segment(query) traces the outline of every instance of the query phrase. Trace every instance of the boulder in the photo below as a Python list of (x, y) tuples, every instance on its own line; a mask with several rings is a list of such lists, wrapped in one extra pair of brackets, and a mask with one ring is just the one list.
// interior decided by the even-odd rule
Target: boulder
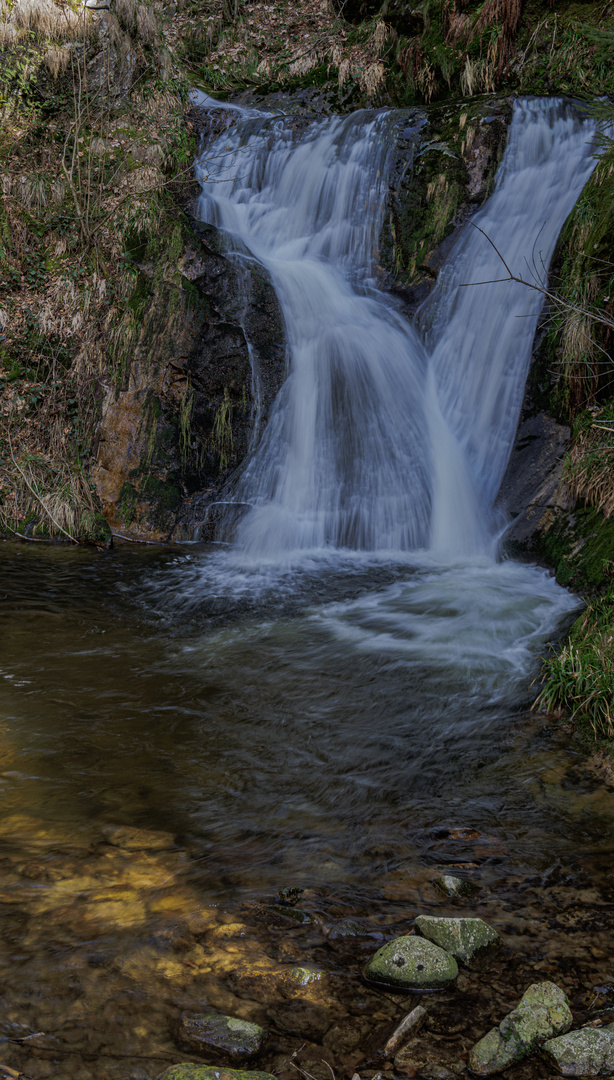
[(433, 884), (443, 893), (447, 896), (463, 898), (472, 896), (479, 891), (479, 887), (471, 882), (456, 877), (452, 875), (443, 875), (433, 880)]
[(499, 946), (501, 942), (498, 933), (480, 918), (447, 918), (422, 915), (416, 918), (414, 931), (452, 955), (458, 961), (465, 965), (469, 965), (475, 960)]
[(172, 1066), (163, 1073), (159, 1075), (158, 1080), (277, 1080), (272, 1074), (256, 1071), (239, 1070), (188, 1063), (182, 1063)]
[(574, 1077), (610, 1076), (614, 1074), (614, 1024), (603, 1028), (588, 1028), (572, 1031), (545, 1042), (541, 1048), (541, 1052), (546, 1061), (557, 1069), (563, 1076)]
[(366, 966), (364, 973), (367, 980), (405, 989), (424, 990), (444, 988), (452, 984), (458, 976), (458, 967), (454, 958), (436, 945), (422, 938), (408, 935), (397, 938), (380, 948)]
[(206, 1055), (210, 1052), (236, 1061), (247, 1060), (256, 1056), (261, 1049), (266, 1037), (266, 1031), (257, 1024), (234, 1017), (216, 1013), (190, 1014), (186, 1013), (182, 1015), (179, 1021), (176, 1034), (178, 1044)]
[(550, 981), (531, 985), (525, 993), (516, 1009), (506, 1016), (497, 1028), (493, 1029), (478, 1042), (470, 1051), (468, 1063), (470, 1070), (478, 1076), (487, 1076), (500, 1072), (537, 1050), (544, 1042), (569, 1030), (572, 1018), (567, 997), (561, 989)]

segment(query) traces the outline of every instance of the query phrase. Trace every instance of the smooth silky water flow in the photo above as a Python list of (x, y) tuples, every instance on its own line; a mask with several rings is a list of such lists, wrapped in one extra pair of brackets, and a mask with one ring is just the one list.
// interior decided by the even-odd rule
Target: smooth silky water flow
[[(412, 326), (377, 285), (375, 257), (396, 134), (408, 114), (364, 112), (305, 125), (283, 117), (235, 108), (229, 128), (199, 158), (200, 216), (226, 231), (230, 258), (259, 261), (269, 272), (282, 307), (288, 345), (288, 376), (265, 428), (231, 493), (218, 544), (169, 549), (125, 547), (107, 553), (5, 544), (0, 550), (2, 803), (0, 907), (11, 915), (0, 958), (14, 1026), (60, 1032), (108, 1000), (107, 1028), (124, 1032), (127, 1058), (138, 1041), (146, 1057), (178, 1002), (246, 1011), (221, 975), (206, 975), (194, 948), (184, 961), (159, 959), (167, 941), (186, 941), (206, 916), (228, 922), (245, 898), (270, 897), (282, 886), (302, 886), (326, 918), (354, 912), (397, 926), (424, 897), (433, 866), (459, 865), (519, 907), (508, 881), (571, 866), (594, 877), (611, 857), (612, 803), (606, 787), (583, 772), (574, 749), (527, 716), (541, 654), (579, 605), (541, 568), (498, 557), (505, 513), (495, 503), (515, 434), (541, 295), (512, 281), (483, 284), (507, 276), (497, 249), (517, 275), (546, 270), (560, 229), (593, 169), (592, 123), (559, 101), (518, 101), (492, 197), (459, 235), (428, 301)], [(93, 1073), (58, 1069), (53, 1075), (120, 1077), (115, 1035), (87, 1044), (112, 1056)], [(108, 831), (117, 825), (161, 831), (163, 839), (121, 844)]]

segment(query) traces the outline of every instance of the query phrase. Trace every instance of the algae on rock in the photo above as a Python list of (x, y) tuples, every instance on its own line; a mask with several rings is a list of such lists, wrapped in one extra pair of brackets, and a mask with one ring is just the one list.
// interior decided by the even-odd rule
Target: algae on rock
[(572, 1016), (567, 997), (561, 989), (550, 981), (531, 985), (523, 996), (518, 1006), (476, 1044), (471, 1049), (468, 1063), (472, 1072), (479, 1076), (488, 1076), (502, 1071), (537, 1050), (546, 1040), (570, 1030)]

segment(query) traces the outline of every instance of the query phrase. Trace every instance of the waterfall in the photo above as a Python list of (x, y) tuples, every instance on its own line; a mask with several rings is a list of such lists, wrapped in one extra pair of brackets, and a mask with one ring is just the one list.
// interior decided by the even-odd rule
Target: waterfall
[(528, 278), (534, 264), (545, 275), (560, 230), (592, 170), (593, 123), (559, 100), (516, 101), (506, 150), (493, 193), (477, 215), (462, 230), (414, 327), (378, 288), (374, 266), (399, 113), (366, 111), (311, 123), (249, 111), (204, 152), (197, 165), (201, 184), (200, 217), (225, 231), (237, 258), (254, 258), (268, 269), (283, 312), (288, 348), (288, 375), (257, 447), (242, 471), (236, 501), (251, 506), (238, 528), (236, 542), (249, 556), (276, 560), (291, 552), (326, 548), (389, 552), (426, 550), (455, 557), (492, 551), (496, 529), (494, 504), (514, 438), (542, 295), (511, 280), (482, 284), (507, 277), (498, 249), (514, 273)]

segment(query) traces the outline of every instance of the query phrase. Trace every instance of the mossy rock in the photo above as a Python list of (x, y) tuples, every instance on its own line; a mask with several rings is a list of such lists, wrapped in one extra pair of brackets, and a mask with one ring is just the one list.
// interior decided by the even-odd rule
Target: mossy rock
[(190, 1014), (186, 1013), (181, 1016), (177, 1028), (177, 1038), (178, 1044), (206, 1055), (210, 1052), (238, 1061), (255, 1057), (261, 1051), (267, 1032), (259, 1025), (239, 1018), (216, 1013)]
[(272, 1074), (258, 1071), (240, 1070), (187, 1063), (183, 1063), (172, 1066), (159, 1076), (157, 1080), (277, 1080)]
[(441, 948), (429, 941), (419, 937), (407, 935), (397, 938), (383, 946), (373, 957), (365, 967), (364, 976), (368, 981), (408, 990), (424, 990), (441, 989), (454, 983), (458, 975), (458, 967), (455, 959)]
[(428, 916), (418, 916), (415, 921), (416, 932), (446, 951), (458, 961), (467, 966), (499, 947), (501, 939), (494, 929), (480, 918), (451, 918)]
[(548, 1065), (554, 1066), (561, 1075), (568, 1077), (614, 1076), (614, 1023), (601, 1029), (589, 1028), (572, 1031), (544, 1043), (540, 1052)]
[(573, 1020), (567, 997), (561, 989), (549, 981), (529, 986), (516, 1009), (506, 1016), (499, 1025), (482, 1038), (470, 1051), (468, 1062), (471, 1072), (479, 1076), (488, 1076), (500, 1072), (534, 1052), (547, 1040), (568, 1031)]

